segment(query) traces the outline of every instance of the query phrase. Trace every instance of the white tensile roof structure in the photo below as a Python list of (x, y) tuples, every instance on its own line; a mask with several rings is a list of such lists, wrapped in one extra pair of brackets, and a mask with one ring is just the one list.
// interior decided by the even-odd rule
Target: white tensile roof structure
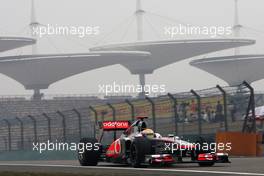
[(36, 42), (36, 40), (31, 38), (17, 37), (0, 37), (0, 52), (2, 52), (18, 48), (23, 47), (29, 45), (35, 44)]
[(129, 63), (123, 65), (130, 70), (132, 74), (151, 74), (154, 70), (181, 60), (204, 54), (222, 50), (227, 49), (255, 44), (255, 40), (239, 39), (207, 39), (205, 40), (180, 40), (162, 41), (144, 42), (140, 42), (124, 44), (116, 44), (97, 47), (89, 49), (92, 51), (145, 51), (151, 53), (151, 60), (145, 61), (137, 61)]
[(62, 54), (34, 55), (12, 56), (4, 57), (0, 57), (0, 73), (1, 73), (17, 81), (23, 85), (27, 89), (33, 89), (37, 95), (40, 89), (47, 89), (51, 84), (68, 77), (84, 72), (103, 67), (116, 64), (122, 64), (131, 62), (139, 60), (146, 60), (150, 59), (150, 53), (146, 52), (138, 51), (124, 51), (118, 52), (113, 51), (109, 52), (94, 52), (78, 54)]
[(191, 65), (209, 73), (223, 80), (229, 84), (230, 85), (238, 85), (245, 81), (249, 83), (251, 83), (260, 80), (264, 78), (264, 68), (263, 70), (264, 62), (264, 55), (238, 55), (234, 56), (218, 57), (202, 59), (192, 61), (190, 64)]
[[(138, 61), (122, 64), (133, 74), (138, 74), (140, 83), (143, 87), (145, 84), (145, 74), (151, 74), (155, 70), (162, 67), (185, 59), (217, 51), (244, 46), (255, 44), (255, 40), (241, 39), (205, 39), (201, 40), (179, 40), (161, 41), (141, 42), (121, 44), (112, 44), (104, 46), (95, 47), (90, 49), (92, 51), (110, 51), (114, 50), (123, 51), (147, 51), (151, 53), (151, 60), (145, 61)], [(142, 97), (146, 95), (143, 91), (140, 96)]]
[(242, 46), (250, 45), (255, 43), (255, 40), (239, 39), (210, 39), (206, 40), (189, 40), (144, 42), (140, 42), (125, 44), (108, 45), (108, 46), (92, 48), (92, 52), (83, 54), (59, 54), (37, 55), (12, 56), (0, 58), (0, 73), (1, 73), (21, 83), (27, 89), (33, 89), (38, 94), (40, 89), (47, 89), (52, 84), (58, 81), (77, 74), (99, 68), (111, 65), (118, 64), (124, 65), (126, 67), (134, 74), (139, 74), (141, 85), (145, 85), (145, 74), (150, 74), (156, 69), (184, 59), (216, 51)]

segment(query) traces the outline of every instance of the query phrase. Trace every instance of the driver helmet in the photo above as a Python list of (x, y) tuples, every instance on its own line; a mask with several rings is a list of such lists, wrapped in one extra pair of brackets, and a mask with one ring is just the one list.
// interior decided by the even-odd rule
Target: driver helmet
[(154, 138), (154, 131), (151, 129), (146, 129), (141, 132), (143, 136), (147, 137), (148, 138)]

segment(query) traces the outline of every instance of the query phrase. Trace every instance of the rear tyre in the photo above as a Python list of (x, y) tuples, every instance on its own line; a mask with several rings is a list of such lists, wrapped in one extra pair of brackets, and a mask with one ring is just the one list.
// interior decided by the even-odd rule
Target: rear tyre
[(142, 166), (142, 165), (145, 161), (145, 155), (150, 154), (151, 148), (151, 141), (145, 138), (135, 138), (135, 139), (132, 143), (130, 147), (130, 159), (132, 167), (133, 167), (137, 168)]
[(80, 143), (82, 143), (86, 146), (86, 144), (92, 145), (93, 147), (93, 149), (91, 150), (87, 150), (86, 147), (83, 147), (85, 148), (84, 151), (83, 150), (81, 154), (79, 150), (78, 153), (78, 158), (81, 166), (96, 166), (98, 163), (99, 158), (100, 154), (100, 150), (96, 150), (96, 148), (94, 147), (96, 143), (98, 143), (97, 139), (93, 138), (84, 138), (80, 140)]
[(199, 166), (202, 167), (211, 167), (216, 163), (212, 162), (205, 162), (203, 163), (199, 163)]

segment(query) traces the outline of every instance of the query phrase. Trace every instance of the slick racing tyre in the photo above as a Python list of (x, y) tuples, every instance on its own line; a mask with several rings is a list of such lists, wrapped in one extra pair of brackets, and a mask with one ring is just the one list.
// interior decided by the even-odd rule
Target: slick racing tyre
[[(86, 146), (85, 149), (81, 152), (82, 151), (78, 151), (78, 159), (80, 163), (81, 166), (96, 166), (98, 163), (99, 158), (100, 154), (100, 150), (95, 150), (95, 148), (94, 148), (91, 150), (87, 150)], [(80, 140), (80, 143), (84, 144), (85, 147), (86, 145), (87, 144), (92, 144), (92, 146), (95, 146), (96, 143), (98, 143), (97, 139), (93, 138), (84, 138)]]
[(136, 168), (141, 166), (145, 161), (145, 155), (149, 154), (151, 150), (151, 141), (145, 138), (135, 138), (135, 139), (132, 143), (130, 147), (130, 157), (131, 165)]

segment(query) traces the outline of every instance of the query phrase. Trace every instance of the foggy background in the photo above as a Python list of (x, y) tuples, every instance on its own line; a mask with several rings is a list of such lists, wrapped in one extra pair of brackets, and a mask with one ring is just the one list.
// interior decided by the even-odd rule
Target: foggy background
[[(94, 37), (88, 36), (84, 38), (80, 38), (76, 36), (49, 36), (40, 39), (38, 43), (38, 53), (66, 53), (89, 52), (89, 47), (110, 43), (135, 41), (136, 37), (136, 24), (134, 14), (136, 6), (136, 0), (35, 0), (37, 21), (42, 24), (51, 24), (75, 26), (100, 26), (101, 35)], [(143, 8), (147, 13), (144, 19), (144, 40), (156, 40), (169, 39), (162, 35), (164, 26), (180, 24), (167, 21), (157, 15), (171, 18), (189, 24), (201, 26), (233, 26), (234, 22), (234, 0), (143, 0)], [(226, 85), (223, 81), (191, 66), (187, 63), (191, 60), (205, 57), (227, 55), (233, 54), (233, 50), (228, 50), (185, 60), (156, 70), (153, 75), (147, 75), (146, 84), (165, 84), (167, 92), (178, 92), (212, 87), (217, 84)], [(120, 65), (115, 65), (80, 74), (58, 82), (51, 85), (49, 89), (41, 92), (49, 94), (89, 94), (98, 92), (98, 84), (112, 84), (114, 81), (121, 84), (129, 83), (138, 84), (138, 76), (131, 75), (129, 71)], [(264, 13), (263, 9), (264, 5), (264, 0), (239, 0), (239, 14), (240, 24), (246, 27), (241, 31), (241, 38), (245, 38), (256, 39), (258, 44), (241, 48), (241, 54), (264, 54)], [(31, 5), (31, 0), (0, 0), (0, 36), (20, 36), (29, 37), (29, 29)], [(28, 94), (32, 91), (26, 91), (23, 86), (11, 79), (5, 76), (0, 74), (0, 95)], [(26, 54), (30, 54), (31, 47), (25, 47), (25, 48), (14, 50), (0, 54), (0, 56)], [(252, 85), (259, 91), (264, 90), (264, 81), (258, 81)], [(176, 39), (209, 38), (211, 36), (180, 36)], [(108, 33), (115, 29), (111, 34)]]

